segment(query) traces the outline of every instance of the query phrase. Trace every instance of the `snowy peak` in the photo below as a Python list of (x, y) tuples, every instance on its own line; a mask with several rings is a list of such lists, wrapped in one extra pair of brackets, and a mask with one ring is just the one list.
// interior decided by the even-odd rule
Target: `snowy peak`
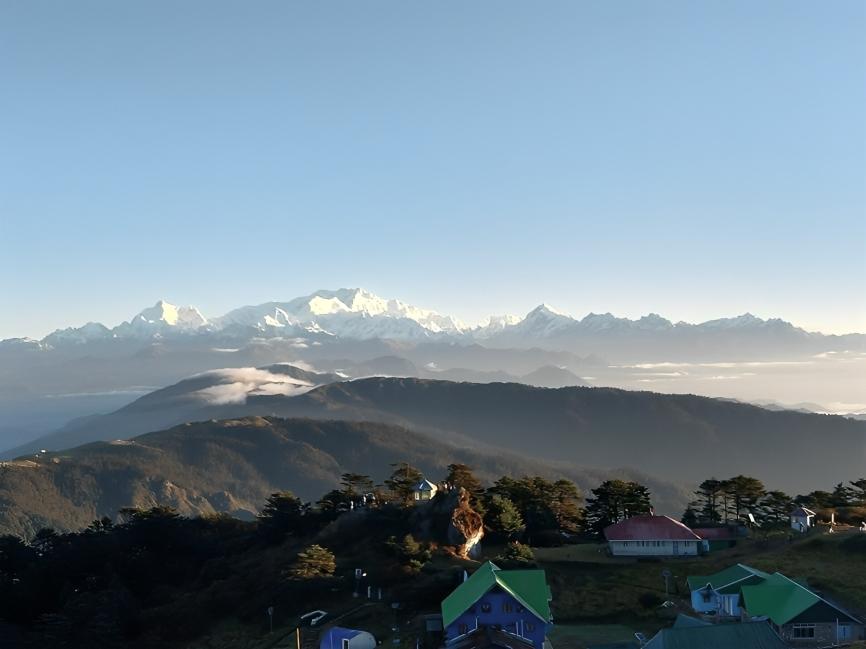
[(519, 324), (525, 319), (518, 316), (512, 315), (506, 315), (502, 316), (493, 316), (489, 317), (477, 325), (472, 332), (473, 338), (480, 339), (491, 338), (501, 333), (508, 328)]
[(535, 308), (527, 315), (526, 319), (535, 318), (533, 319), (543, 318), (554, 319), (552, 318), (562, 317), (571, 320), (575, 320), (570, 315), (553, 307), (546, 303), (543, 304)]
[(780, 319), (776, 318), (765, 320), (748, 313), (732, 318), (725, 318), (708, 321), (698, 325), (692, 326), (708, 331), (713, 330), (717, 331), (728, 330), (766, 330), (770, 329), (778, 331), (788, 331), (805, 333), (802, 329), (795, 327), (791, 324)]
[(221, 317), (208, 319), (195, 306), (178, 306), (162, 300), (113, 329), (91, 322), (81, 327), (55, 331), (42, 341), (48, 347), (60, 344), (85, 344), (92, 341), (114, 339), (146, 340), (164, 337), (222, 333), (243, 338), (294, 337), (316, 336), (331, 339), (341, 338), (354, 340), (389, 339), (412, 341), (436, 340), (489, 341), (493, 344), (529, 344), (546, 339), (556, 340), (556, 346), (575, 339), (621, 336), (678, 336), (682, 334), (722, 337), (743, 334), (797, 336), (815, 336), (779, 319), (764, 320), (748, 313), (736, 317), (713, 320), (701, 324), (673, 323), (653, 312), (636, 320), (616, 317), (609, 313), (591, 313), (579, 320), (547, 303), (541, 304), (522, 318), (515, 315), (491, 316), (473, 328), (456, 318), (411, 305), (396, 299), (386, 299), (360, 288), (342, 288), (335, 290), (322, 290), (285, 302), (272, 302), (235, 309)]
[(238, 309), (212, 321), (217, 326), (223, 327), (233, 324), (252, 325), (266, 331), (276, 327), (286, 328), (292, 326), (308, 331), (326, 332), (339, 337), (362, 339), (391, 337), (401, 339), (421, 339), (446, 335), (461, 335), (471, 329), (468, 325), (450, 316), (444, 316), (435, 311), (419, 308), (397, 300), (387, 300), (361, 288), (352, 288), (333, 291), (324, 290), (284, 303), (270, 303)]
[(575, 325), (577, 321), (568, 314), (544, 303), (528, 313), (525, 319), (515, 325), (504, 328), (503, 335), (511, 335), (523, 338), (542, 338), (561, 333)]
[(150, 324), (164, 324), (185, 329), (196, 329), (207, 324), (207, 320), (197, 308), (191, 305), (187, 307), (177, 306), (161, 300), (152, 307), (145, 309), (138, 314), (134, 320), (141, 320)]
[(665, 331), (673, 329), (675, 326), (671, 321), (664, 318), (657, 314), (651, 313), (646, 316), (643, 316), (635, 322), (636, 327), (643, 330)]

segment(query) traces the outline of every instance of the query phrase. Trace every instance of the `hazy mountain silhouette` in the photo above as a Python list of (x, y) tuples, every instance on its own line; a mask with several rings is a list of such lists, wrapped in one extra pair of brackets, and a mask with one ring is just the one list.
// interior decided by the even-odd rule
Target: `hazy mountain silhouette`
[(769, 487), (796, 493), (828, 488), (842, 480), (859, 478), (866, 463), (866, 423), (842, 417), (786, 411), (774, 412), (757, 406), (690, 395), (670, 395), (603, 388), (571, 387), (547, 390), (514, 383), (477, 384), (408, 378), (374, 378), (325, 384), (298, 396), (250, 395), (231, 403), (209, 403), (201, 397), (199, 384), (184, 382), (150, 394), (119, 410), (39, 442), (46, 450), (58, 449), (97, 439), (119, 439), (185, 422), (267, 415), (381, 422), (405, 427), (464, 445), (509, 450), (528, 457), (569, 461), (596, 467), (631, 466), (668, 479), (690, 481), (744, 474), (760, 477)]
[(466, 462), (488, 483), (502, 476), (542, 475), (552, 479), (562, 477), (573, 479), (585, 492), (607, 479), (618, 477), (638, 480), (650, 487), (658, 510), (678, 515), (689, 500), (689, 487), (630, 469), (610, 470), (587, 468), (570, 463), (537, 460), (506, 451), (492, 452), (459, 448), (402, 428), (377, 423), (247, 417), (243, 419), (186, 424), (169, 430), (140, 436), (131, 441), (98, 442), (68, 450), (5, 463), (0, 474), (0, 534), (11, 533), (29, 536), (46, 526), (61, 530), (78, 530), (100, 516), (114, 516), (121, 507), (169, 504), (188, 516), (222, 510), (247, 519), (259, 511), (268, 495), (278, 490), (289, 490), (307, 500), (315, 500), (339, 485), (340, 474), (350, 471), (371, 475), (379, 484), (391, 473), (391, 463), (409, 461), (433, 481), (445, 478), (448, 463)]

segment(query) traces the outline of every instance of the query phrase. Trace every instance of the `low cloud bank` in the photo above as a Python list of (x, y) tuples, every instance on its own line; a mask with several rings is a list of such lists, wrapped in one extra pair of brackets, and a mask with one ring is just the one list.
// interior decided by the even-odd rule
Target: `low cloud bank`
[(244, 404), (248, 396), (271, 396), (275, 395), (296, 396), (307, 392), (317, 386), (311, 383), (280, 374), (274, 374), (268, 371), (254, 368), (229, 368), (204, 373), (205, 376), (214, 376), (218, 383), (212, 386), (198, 391), (193, 394), (199, 395), (212, 405)]

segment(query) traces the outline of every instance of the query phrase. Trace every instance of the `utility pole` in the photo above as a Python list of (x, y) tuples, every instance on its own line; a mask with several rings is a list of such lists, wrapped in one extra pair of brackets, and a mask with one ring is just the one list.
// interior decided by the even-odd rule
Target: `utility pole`
[(670, 602), (669, 595), (669, 579), (673, 574), (669, 571), (664, 569), (663, 575), (665, 582), (665, 594), (666, 592), (665, 604), (668, 604)]

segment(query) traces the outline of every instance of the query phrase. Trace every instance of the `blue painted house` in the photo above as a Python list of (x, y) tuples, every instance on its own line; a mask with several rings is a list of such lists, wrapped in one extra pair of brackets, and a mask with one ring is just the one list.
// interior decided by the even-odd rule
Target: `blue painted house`
[(376, 641), (372, 635), (366, 632), (338, 627), (331, 627), (325, 634), (320, 643), (320, 649), (374, 649), (377, 645)]
[(538, 649), (543, 649), (546, 635), (552, 627), (552, 618), (550, 610), (551, 593), (543, 570), (501, 570), (495, 564), (488, 562), (462, 583), (442, 603), (443, 624), (445, 629), (446, 646), (455, 648), (466, 644), (470, 636), (479, 635), (490, 636), (490, 631), (497, 631), (496, 637), (510, 637), (515, 641), (510, 645)]
[(687, 583), (691, 593), (691, 606), (698, 614), (711, 614), (723, 617), (740, 617), (741, 613), (738, 603), (740, 590), (743, 586), (759, 584), (771, 576), (768, 574), (741, 564), (737, 565), (711, 576), (692, 576), (687, 578)]

